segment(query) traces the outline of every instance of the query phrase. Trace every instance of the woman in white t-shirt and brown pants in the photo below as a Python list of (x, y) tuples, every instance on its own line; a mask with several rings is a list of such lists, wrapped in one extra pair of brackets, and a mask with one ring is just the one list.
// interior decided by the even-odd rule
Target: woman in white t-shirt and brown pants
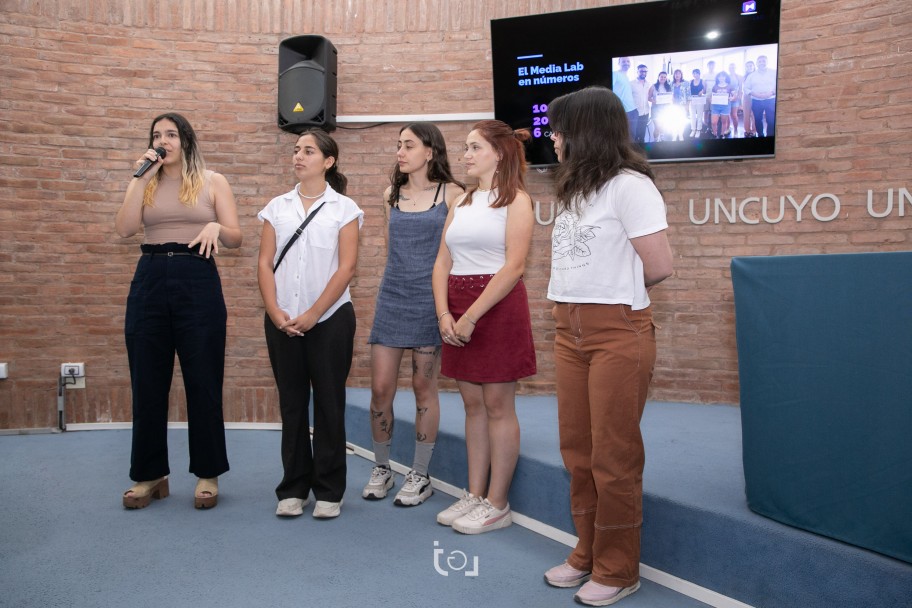
[(559, 165), (554, 174), (559, 208), (552, 236), (552, 272), (547, 297), (556, 302), (554, 314), (556, 321), (555, 356), (561, 454), (571, 477), (571, 510), (579, 541), (566, 562), (547, 571), (545, 581), (555, 587), (574, 587), (585, 583), (575, 596), (581, 604), (599, 606), (612, 604), (639, 589), (640, 530), (642, 522), (642, 475), (645, 457), (639, 425), (656, 359), (655, 330), (647, 290), (672, 274), (672, 256), (666, 233), (665, 205), (646, 159), (630, 143), (626, 116), (619, 98), (607, 88), (591, 87), (554, 99), (548, 110)]

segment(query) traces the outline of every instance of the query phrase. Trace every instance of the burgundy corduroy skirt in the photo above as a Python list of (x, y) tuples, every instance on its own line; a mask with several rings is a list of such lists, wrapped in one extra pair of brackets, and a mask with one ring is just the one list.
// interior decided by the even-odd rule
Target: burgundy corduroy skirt
[[(457, 380), (479, 383), (509, 382), (537, 374), (536, 361), (527, 293), (521, 278), (510, 293), (479, 319), (468, 343), (460, 348), (443, 343), (442, 348), (441, 374)], [(454, 320), (458, 320), (480, 295), (493, 275), (450, 275), (448, 282), (448, 306)]]

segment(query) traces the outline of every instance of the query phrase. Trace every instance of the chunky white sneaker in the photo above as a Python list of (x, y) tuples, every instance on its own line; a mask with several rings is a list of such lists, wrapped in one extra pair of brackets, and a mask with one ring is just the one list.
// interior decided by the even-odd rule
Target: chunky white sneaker
[(336, 502), (322, 501), (318, 500), (315, 504), (313, 515), (314, 518), (318, 518), (325, 519), (339, 517), (341, 510), (342, 501)]
[(602, 585), (590, 580), (574, 595), (574, 599), (577, 603), (589, 606), (606, 606), (611, 605), (637, 591), (640, 587), (640, 582), (638, 581), (632, 586), (622, 588)]
[(464, 515), (452, 522), (453, 529), (464, 534), (478, 534), (506, 527), (512, 525), (512, 518), (509, 504), (503, 509), (498, 509), (485, 498)]
[(548, 570), (544, 575), (545, 582), (550, 585), (556, 587), (565, 588), (576, 587), (590, 580), (592, 572), (575, 569), (566, 562), (563, 563)]
[(452, 505), (437, 515), (437, 522), (442, 525), (449, 526), (457, 519), (468, 512), (473, 508), (480, 503), (482, 499), (468, 492), (464, 491), (463, 496)]
[(276, 515), (282, 517), (293, 517), (303, 515), (303, 507), (307, 505), (310, 499), (291, 498), (279, 500), (276, 511)]
[(393, 474), (388, 466), (380, 465), (373, 467), (369, 481), (362, 491), (362, 498), (369, 500), (377, 500), (385, 498), (388, 492), (394, 485), (394, 479)]
[(395, 497), (394, 504), (401, 506), (416, 506), (422, 503), (433, 494), (433, 489), (429, 477), (420, 474), (413, 470), (406, 475), (405, 482)]

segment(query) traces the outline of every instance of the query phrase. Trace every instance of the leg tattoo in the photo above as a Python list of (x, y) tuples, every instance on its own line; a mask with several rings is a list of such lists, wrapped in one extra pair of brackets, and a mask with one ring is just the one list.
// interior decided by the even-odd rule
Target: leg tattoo
[(394, 421), (393, 419), (387, 419), (382, 412), (371, 409), (370, 411), (372, 419), (376, 421), (379, 427), (379, 430), (386, 435), (387, 439), (391, 439), (393, 433)]
[(413, 363), (412, 370), (414, 375), (418, 375), (418, 364), (417, 360), (419, 355), (424, 359), (429, 358), (431, 360), (426, 360), (423, 364), (422, 374), (425, 378), (429, 379), (433, 377), (436, 369), (436, 364), (441, 350), (440, 346), (432, 348), (425, 347), (413, 349)]

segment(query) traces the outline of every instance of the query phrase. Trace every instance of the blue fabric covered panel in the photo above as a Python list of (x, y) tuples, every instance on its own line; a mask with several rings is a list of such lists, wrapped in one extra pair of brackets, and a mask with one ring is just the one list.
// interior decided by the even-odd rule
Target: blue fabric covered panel
[(744, 470), (748, 505), (753, 511), (778, 521), (912, 562), (912, 252), (734, 258), (732, 262), (741, 398)]

